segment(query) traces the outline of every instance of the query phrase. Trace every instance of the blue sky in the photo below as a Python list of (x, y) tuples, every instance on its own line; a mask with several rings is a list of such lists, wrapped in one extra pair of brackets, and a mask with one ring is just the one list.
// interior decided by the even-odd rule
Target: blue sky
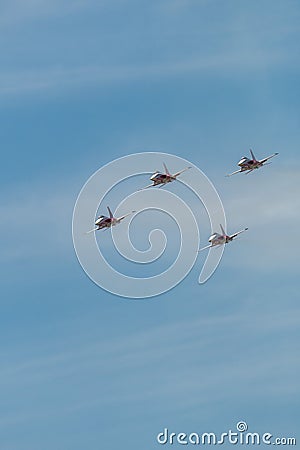
[[(169, 0), (154, 2), (117, 0), (87, 1), (14, 0), (2, 2), (0, 18), (0, 76), (1, 200), (1, 389), (0, 428), (1, 444), (6, 450), (101, 449), (156, 449), (155, 437), (165, 426), (174, 431), (226, 431), (245, 419), (252, 431), (297, 437), (299, 402), (299, 245), (298, 241), (299, 207), (299, 77), (300, 7), (298, 1), (263, 0), (259, 1)], [(227, 247), (219, 269), (204, 286), (196, 283), (205, 257), (201, 255), (187, 278), (174, 290), (150, 300), (126, 300), (104, 292), (89, 280), (77, 262), (71, 239), (71, 222), (74, 203), (83, 184), (94, 171), (115, 158), (141, 151), (169, 152), (189, 160), (201, 168), (214, 183), (224, 203), (229, 232), (249, 225), (248, 235)], [(279, 151), (271, 166), (245, 177), (224, 178), (251, 146), (258, 158)], [(169, 189), (187, 198), (196, 212), (200, 208), (179, 183)], [(205, 241), (210, 229), (207, 221), (200, 227)]]

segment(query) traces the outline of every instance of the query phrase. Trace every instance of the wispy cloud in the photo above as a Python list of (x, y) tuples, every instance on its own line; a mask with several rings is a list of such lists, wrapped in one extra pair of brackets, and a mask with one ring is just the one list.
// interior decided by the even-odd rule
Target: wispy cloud
[[(148, 80), (168, 79), (172, 77), (188, 75), (200, 76), (206, 73), (236, 77), (241, 74), (253, 74), (279, 67), (299, 67), (296, 56), (298, 50), (296, 44), (299, 30), (297, 18), (300, 14), (290, 3), (289, 8), (272, 8), (271, 17), (261, 15), (261, 10), (250, 4), (246, 8), (238, 7), (233, 9), (223, 5), (217, 7), (214, 2), (202, 1), (168, 1), (157, 4), (145, 3), (149, 23), (143, 16), (145, 27), (141, 27), (141, 21), (137, 13), (139, 6), (134, 2), (125, 2), (121, 0), (112, 4), (106, 0), (100, 2), (77, 0), (72, 2), (66, 1), (32, 0), (25, 2), (14, 0), (3, 4), (0, 19), (0, 27), (6, 25), (11, 36), (9, 47), (2, 50), (8, 64), (6, 70), (1, 70), (0, 83), (0, 95), (17, 95), (23, 93), (48, 92), (54, 89), (67, 90), (92, 84), (97, 85)], [(44, 35), (40, 28), (30, 27), (30, 39), (23, 44), (21, 57), (19, 41), (15, 37), (15, 32), (21, 22), (31, 27), (30, 21), (45, 19), (67, 18), (71, 12), (78, 22), (70, 30), (67, 22), (68, 33), (53, 33), (54, 26), (50, 22), (49, 35)], [(91, 34), (84, 24), (85, 17), (89, 19), (94, 16), (99, 17), (99, 25)], [(115, 26), (115, 17), (118, 13), (122, 15), (124, 11), (133, 18), (130, 22), (125, 21)], [(80, 24), (81, 38), (74, 47), (73, 35), (77, 36), (78, 23)], [(11, 66), (10, 52), (19, 59)], [(52, 52), (53, 46), (57, 47), (55, 57)], [(42, 46), (36, 45), (40, 38), (43, 42)], [(112, 23), (112, 27), (107, 27), (107, 21)], [(136, 47), (137, 56), (131, 52)], [(209, 24), (213, 16), (213, 27)], [(104, 6), (105, 14), (100, 14)], [(159, 35), (160, 45), (156, 44)], [(107, 39), (108, 45), (102, 45)]]
[(63, 184), (61, 191), (57, 189), (53, 190), (46, 185), (33, 182), (30, 186), (19, 186), (6, 193), (2, 192), (3, 195), (0, 204), (0, 223), (2, 247), (0, 261), (8, 263), (14, 261), (28, 260), (35, 256), (57, 255), (65, 252), (71, 241), (71, 227), (70, 223), (73, 205), (75, 201), (75, 195), (63, 189)]
[[(92, 0), (75, 0), (71, 2), (67, 0), (57, 1), (59, 0), (26, 0), (26, 2), (19, 0), (6, 1), (8, 0), (2, 2), (1, 8), (0, 27), (17, 26), (25, 22), (29, 22), (46, 18), (63, 16), (74, 11), (80, 13), (81, 10), (87, 8), (96, 3)], [(102, 1), (103, 4), (105, 0)]]
[[(8, 394), (12, 389), (23, 392), (22, 399), (33, 385), (38, 390), (61, 380), (70, 379), (70, 395), (76, 389), (77, 383), (88, 376), (92, 378), (93, 390), (97, 385), (98, 393), (96, 400), (86, 385), (84, 395), (69, 399), (69, 405), (61, 408), (52, 408), (49, 401), (47, 410), (40, 411), (40, 405), (31, 405), (26, 414), (8, 415), (1, 417), (0, 426), (4, 428), (22, 422), (41, 420), (46, 417), (68, 415), (78, 411), (100, 406), (104, 408), (109, 405), (140, 404), (154, 398), (159, 403), (176, 405), (177, 410), (201, 403), (207, 409), (213, 404), (214, 395), (226, 400), (232, 399), (233, 391), (220, 390), (220, 372), (222, 376), (222, 385), (235, 384), (234, 397), (243, 396), (246, 385), (251, 382), (257, 395), (272, 396), (276, 391), (276, 396), (292, 395), (298, 383), (296, 375), (298, 364), (294, 357), (294, 344), (287, 346), (280, 339), (277, 332), (293, 333), (300, 321), (291, 309), (286, 311), (286, 317), (275, 307), (273, 317), (269, 320), (268, 312), (263, 312), (258, 321), (255, 309), (246, 315), (242, 310), (232, 315), (184, 321), (153, 328), (124, 337), (98, 342), (96, 337), (67, 352), (58, 351), (45, 357), (39, 354), (33, 360), (22, 359), (16, 363), (8, 363), (0, 374), (2, 384)], [(260, 341), (267, 336), (268, 340), (262, 353), (253, 343)], [(214, 355), (210, 354), (210, 348), (214, 348)], [(217, 329), (219, 333), (213, 333), (211, 329)], [(169, 369), (171, 363), (173, 370), (171, 374)], [(221, 338), (222, 345), (218, 346)], [(109, 386), (105, 387), (109, 379)]]
[[(238, 242), (230, 244), (230, 251), (239, 251), (240, 259), (231, 258), (225, 253), (226, 264), (270, 270), (275, 267), (287, 270), (297, 270), (298, 246), (292, 236), (297, 236), (300, 219), (300, 205), (299, 168), (275, 168), (275, 163), (271, 170), (266, 168), (249, 175), (238, 175), (234, 178), (220, 180), (220, 185), (216, 186), (223, 202), (227, 219), (228, 232), (233, 232), (248, 225), (249, 229)], [(79, 187), (74, 185), (73, 181), (65, 179), (54, 183), (62, 188), (56, 189), (42, 182), (16, 188), (0, 203), (0, 226), (3, 243), (1, 259), (7, 261), (21, 260), (31, 255), (49, 255), (66, 251), (71, 246), (71, 223), (72, 213)], [(183, 185), (178, 185), (170, 189), (189, 204), (197, 219), (203, 242), (208, 238), (209, 223), (201, 203), (188, 193)], [(135, 228), (135, 233), (138, 233), (137, 242), (142, 242), (145, 238), (143, 229), (153, 226), (157, 227), (155, 216), (153, 222), (149, 222), (149, 214), (144, 224), (142, 214), (139, 220), (139, 229)], [(128, 196), (132, 192), (126, 184), (122, 195), (121, 184), (111, 197), (116, 206), (126, 191)], [(162, 216), (160, 225), (165, 229), (170, 220)], [(179, 218), (184, 219), (178, 212)], [(144, 238), (139, 238), (140, 233)], [(20, 226), (22, 231), (20, 236)]]
[(260, 66), (270, 65), (275, 67), (287, 62), (288, 56), (283, 52), (274, 51), (266, 53), (260, 49), (248, 55), (237, 53), (227, 53), (222, 52), (207, 56), (197, 56), (179, 61), (170, 61), (151, 63), (124, 65), (88, 65), (73, 67), (53, 66), (45, 69), (35, 68), (10, 72), (2, 71), (0, 78), (0, 95), (4, 96), (40, 92), (45, 92), (62, 89), (66, 92), (74, 89), (91, 86), (113, 85), (117, 83), (131, 83), (137, 81), (156, 81), (184, 75), (202, 75), (220, 71), (227, 75), (233, 71), (257, 72)]
[[(239, 244), (243, 250), (243, 265), (261, 270), (271, 270), (275, 268), (294, 272), (298, 268), (297, 259), (298, 261), (299, 244), (292, 237), (297, 236), (300, 219), (300, 187), (299, 183), (300, 171), (298, 167), (282, 168), (276, 167), (281, 161), (277, 160), (272, 169), (264, 168), (257, 172), (247, 175), (239, 174), (226, 182), (222, 183), (223, 199), (228, 222), (230, 228), (238, 226), (249, 226), (249, 231), (240, 239)], [(241, 264), (233, 260), (229, 264)]]

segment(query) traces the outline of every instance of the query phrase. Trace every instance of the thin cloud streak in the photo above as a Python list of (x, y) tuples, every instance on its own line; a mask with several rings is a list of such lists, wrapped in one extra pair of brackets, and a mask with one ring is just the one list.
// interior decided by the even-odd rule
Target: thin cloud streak
[[(0, 27), (8, 27), (17, 26), (24, 23), (44, 19), (51, 17), (57, 17), (64, 16), (73, 12), (77, 12), (80, 14), (82, 10), (95, 5), (95, 1), (91, 0), (74, 0), (70, 2), (67, 0), (26, 0), (26, 2), (19, 0), (10, 0), (2, 3), (2, 10), (0, 20)], [(102, 0), (102, 4), (106, 1)]]
[(130, 83), (138, 81), (164, 81), (170, 77), (185, 76), (201, 76), (216, 73), (228, 75), (234, 71), (234, 76), (241, 72), (251, 72), (256, 73), (260, 67), (272, 66), (274, 67), (289, 63), (288, 55), (277, 51), (265, 53), (259, 49), (250, 55), (236, 53), (230, 54), (222, 53), (211, 56), (197, 57), (178, 62), (168, 62), (138, 65), (108, 66), (87, 65), (78, 67), (68, 68), (56, 66), (43, 69), (18, 70), (17, 72), (2, 72), (0, 79), (0, 95), (5, 96), (25, 94), (33, 94), (37, 92), (49, 92), (62, 89), (66, 91), (91, 86), (113, 85), (117, 83)]
[[(296, 246), (284, 237), (297, 235), (298, 224), (300, 220), (300, 190), (299, 181), (300, 173), (298, 169), (277, 169), (267, 173), (259, 173), (251, 174), (243, 179), (243, 175), (236, 175), (236, 179), (222, 181), (222, 185), (216, 187), (221, 195), (225, 210), (228, 232), (233, 232), (240, 227), (248, 226), (249, 229), (238, 242), (231, 244), (235, 250), (239, 243), (239, 251), (242, 255), (239, 261), (235, 258), (231, 261), (227, 251), (224, 256), (228, 264), (266, 268), (275, 266), (287, 269), (290, 266), (294, 267), (297, 255), (292, 249)], [(72, 192), (73, 181), (64, 179), (62, 184), (58, 180), (55, 184), (64, 186), (64, 193), (59, 190), (53, 190), (53, 185), (49, 186), (40, 184), (16, 188), (0, 206), (0, 228), (3, 241), (2, 261), (15, 261), (24, 259), (31, 255), (50, 256), (70, 250), (71, 238), (70, 232), (72, 213), (76, 198), (76, 193)], [(187, 202), (197, 218), (203, 242), (208, 238), (202, 230), (209, 233), (208, 223), (203, 227), (206, 215), (196, 199), (189, 197)], [(184, 200), (185, 187), (178, 185), (177, 194)], [(27, 237), (20, 242), (17, 236), (21, 220), (22, 226), (22, 236)], [(118, 204), (120, 197), (113, 195), (113, 204)], [(135, 228), (135, 233), (144, 234), (141, 226), (141, 232)], [(162, 226), (166, 225), (169, 221), (163, 220)], [(274, 258), (274, 250), (279, 257)], [(149, 218), (146, 224), (149, 229)], [(44, 242), (43, 246), (36, 244)], [(289, 266), (285, 264), (289, 259)], [(121, 194), (119, 189), (117, 195)]]
[[(261, 340), (266, 336), (278, 336), (278, 328), (285, 333), (291, 333), (299, 326), (299, 320), (287, 314), (287, 321), (277, 310), (265, 329), (266, 312), (262, 313), (261, 321), (257, 322), (256, 310), (246, 316), (242, 310), (230, 316), (191, 320), (154, 328), (113, 341), (109, 340), (96, 344), (90, 340), (80, 347), (63, 353), (51, 354), (46, 357), (41, 356), (15, 364), (6, 364), (6, 369), (1, 371), (0, 376), (1, 382), (8, 394), (11, 389), (27, 392), (31, 386), (46, 388), (47, 384), (66, 379), (75, 379), (75, 384), (88, 374), (99, 387), (98, 399), (92, 399), (87, 394), (85, 400), (73, 398), (67, 409), (63, 408), (59, 412), (49, 406), (42, 416), (48, 417), (68, 414), (81, 409), (88, 409), (93, 406), (143, 402), (156, 398), (166, 403), (175, 396), (178, 409), (200, 403), (206, 406), (211, 400), (212, 392), (219, 387), (220, 372), (224, 385), (235, 382), (235, 395), (243, 394), (245, 384), (255, 382), (256, 390), (262, 394), (293, 395), (297, 381), (291, 374), (290, 368), (299, 365), (294, 356), (293, 344), (287, 352), (285, 343), (278, 342), (276, 346), (262, 352), (253, 347), (253, 339)], [(1, 418), (0, 427), (11, 426), (21, 421), (28, 422), (41, 418), (38, 410), (33, 406), (26, 415), (21, 412), (14, 417), (7, 414)], [(233, 394), (224, 390), (222, 394), (223, 399), (227, 400)], [(108, 378), (110, 379), (110, 390), (102, 390)], [(169, 363), (176, 369), (170, 378)], [(212, 328), (218, 328), (218, 335), (211, 333)], [(210, 347), (215, 349), (213, 358), (209, 353)], [(218, 347), (221, 332), (223, 345)], [(287, 386), (285, 376), (290, 377), (290, 382)], [(268, 384), (266, 387), (265, 378), (268, 373)], [(122, 388), (127, 384), (130, 392)], [(198, 367), (202, 367), (200, 377)]]
[(232, 267), (243, 264), (246, 268), (251, 268), (259, 270), (270, 271), (275, 269), (294, 272), (299, 270), (298, 260), (299, 244), (292, 237), (297, 236), (300, 219), (300, 187), (299, 182), (300, 172), (299, 168), (279, 168), (272, 167), (272, 170), (263, 169), (259, 172), (247, 175), (236, 175), (236, 179), (228, 180), (227, 184), (223, 183), (223, 192), (222, 199), (224, 203), (228, 224), (244, 225), (250, 228), (239, 240), (240, 254), (240, 260), (226, 258), (226, 264)]

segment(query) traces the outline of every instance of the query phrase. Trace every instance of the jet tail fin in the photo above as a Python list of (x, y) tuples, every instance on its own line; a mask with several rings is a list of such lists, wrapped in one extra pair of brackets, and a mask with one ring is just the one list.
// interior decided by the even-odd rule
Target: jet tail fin
[(165, 163), (163, 163), (163, 164), (165, 171), (166, 175), (171, 175), (170, 172), (169, 172), (167, 167)]
[(220, 226), (223, 236), (226, 236), (225, 230), (224, 229), (221, 223)]
[(107, 206), (107, 207), (109, 214), (110, 219), (114, 218), (113, 217), (113, 214), (109, 206)]
[(256, 161), (256, 159), (252, 150), (250, 148), (250, 153), (253, 160)]

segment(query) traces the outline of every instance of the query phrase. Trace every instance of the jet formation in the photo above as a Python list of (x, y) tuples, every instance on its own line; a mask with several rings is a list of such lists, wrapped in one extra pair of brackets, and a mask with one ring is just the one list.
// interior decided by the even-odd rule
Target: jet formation
[[(245, 156), (238, 162), (239, 170), (233, 172), (225, 176), (229, 177), (235, 174), (244, 172), (247, 174), (251, 173), (253, 170), (261, 168), (265, 165), (270, 164), (269, 160), (278, 154), (277, 152), (260, 160), (256, 159), (252, 150), (250, 149), (251, 158), (245, 157)], [(150, 179), (152, 183), (139, 190), (142, 190), (157, 186), (161, 188), (165, 186), (169, 183), (175, 181), (179, 175), (193, 167), (189, 166), (173, 174), (170, 173), (165, 163), (163, 163), (164, 168), (164, 172), (156, 171), (151, 175)], [(227, 244), (236, 238), (240, 234), (249, 229), (245, 228), (231, 235), (227, 235), (221, 223), (220, 225), (221, 233), (215, 232), (208, 239), (209, 244), (197, 251), (199, 252), (206, 249), (216, 247), (222, 245)], [(107, 207), (109, 213), (108, 217), (104, 215), (100, 215), (95, 222), (95, 228), (87, 232), (87, 234), (95, 231), (108, 229), (120, 223), (124, 219), (137, 211), (132, 211), (118, 218), (114, 216), (110, 208)]]

